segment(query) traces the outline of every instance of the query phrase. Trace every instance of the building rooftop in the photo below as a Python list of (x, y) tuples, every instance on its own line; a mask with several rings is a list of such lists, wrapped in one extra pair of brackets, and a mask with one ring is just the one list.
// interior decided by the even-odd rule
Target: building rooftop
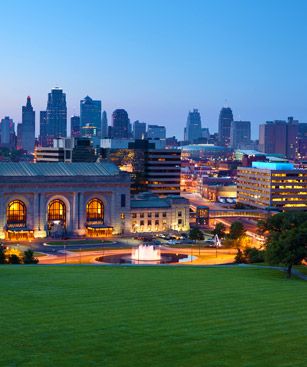
[(152, 199), (135, 200), (131, 200), (131, 207), (132, 209), (137, 208), (169, 208), (170, 206), (169, 202), (165, 200), (154, 198), (156, 199), (150, 198)]
[(136, 195), (134, 199), (131, 199), (131, 208), (165, 208), (170, 208), (173, 202), (174, 203), (189, 203), (189, 202), (186, 198), (176, 195), (170, 195), (164, 198), (160, 198), (156, 195), (150, 192), (143, 192), (137, 195)]
[(4, 163), (0, 163), (0, 177), (13, 177), (46, 176), (64, 177), (71, 176), (114, 176), (119, 175), (120, 171), (115, 164), (107, 162), (95, 163), (65, 163), (61, 162), (43, 163), (36, 163), (20, 162), (18, 163), (6, 162)]
[(272, 170), (292, 170), (294, 169), (294, 165), (291, 163), (286, 163), (268, 162), (252, 162), (252, 167), (254, 168)]

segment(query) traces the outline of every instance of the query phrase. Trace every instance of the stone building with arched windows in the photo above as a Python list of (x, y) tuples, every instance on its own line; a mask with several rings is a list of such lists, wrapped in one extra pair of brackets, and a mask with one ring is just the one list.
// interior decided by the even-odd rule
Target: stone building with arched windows
[(63, 235), (86, 235), (92, 237), (107, 237), (112, 235), (130, 232), (130, 180), (128, 174), (120, 171), (114, 164), (106, 162), (100, 163), (23, 163), (0, 163), (0, 238), (5, 239), (19, 240), (35, 238), (43, 238), (47, 236), (56, 237), (63, 237)]

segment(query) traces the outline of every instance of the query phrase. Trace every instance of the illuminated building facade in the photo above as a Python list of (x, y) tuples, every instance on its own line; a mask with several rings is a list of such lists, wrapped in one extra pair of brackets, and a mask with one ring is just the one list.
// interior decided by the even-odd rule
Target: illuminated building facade
[(115, 234), (130, 232), (130, 179), (128, 175), (122, 172), (112, 163), (24, 163), (0, 163), (0, 238), (23, 240), (34, 238), (43, 238), (47, 236), (58, 237), (65, 235), (86, 235), (92, 237), (106, 237)]
[(160, 232), (169, 230), (184, 231), (189, 230), (189, 201), (183, 197), (173, 196), (169, 196), (164, 198), (160, 198), (150, 193), (143, 193), (131, 201), (131, 232), (135, 233)]
[(253, 162), (251, 167), (239, 167), (237, 175), (237, 202), (259, 208), (264, 208), (274, 207), (282, 211), (297, 210), (307, 210), (307, 170), (301, 169), (295, 169), (291, 163), (279, 163)]

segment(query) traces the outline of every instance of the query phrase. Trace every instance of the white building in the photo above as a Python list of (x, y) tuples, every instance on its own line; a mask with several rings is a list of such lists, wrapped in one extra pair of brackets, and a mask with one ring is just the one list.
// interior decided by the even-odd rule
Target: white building
[(184, 231), (189, 230), (189, 201), (183, 197), (177, 196), (169, 196), (165, 198), (160, 198), (150, 193), (144, 193), (131, 200), (131, 231), (135, 233), (152, 232), (160, 232), (169, 230)]

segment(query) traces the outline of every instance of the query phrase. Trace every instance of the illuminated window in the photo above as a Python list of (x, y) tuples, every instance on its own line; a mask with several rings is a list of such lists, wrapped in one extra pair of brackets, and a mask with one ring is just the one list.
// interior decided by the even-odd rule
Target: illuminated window
[(66, 218), (66, 207), (63, 201), (57, 199), (52, 201), (51, 201), (48, 206), (48, 221), (60, 221), (65, 222)]
[(93, 221), (102, 221), (104, 217), (104, 209), (102, 201), (96, 198), (91, 200), (87, 203), (86, 211), (87, 219), (88, 222)]
[(7, 210), (7, 222), (8, 224), (13, 223), (21, 223), (26, 224), (26, 207), (24, 203), (22, 201), (18, 200), (14, 200), (9, 203)]

